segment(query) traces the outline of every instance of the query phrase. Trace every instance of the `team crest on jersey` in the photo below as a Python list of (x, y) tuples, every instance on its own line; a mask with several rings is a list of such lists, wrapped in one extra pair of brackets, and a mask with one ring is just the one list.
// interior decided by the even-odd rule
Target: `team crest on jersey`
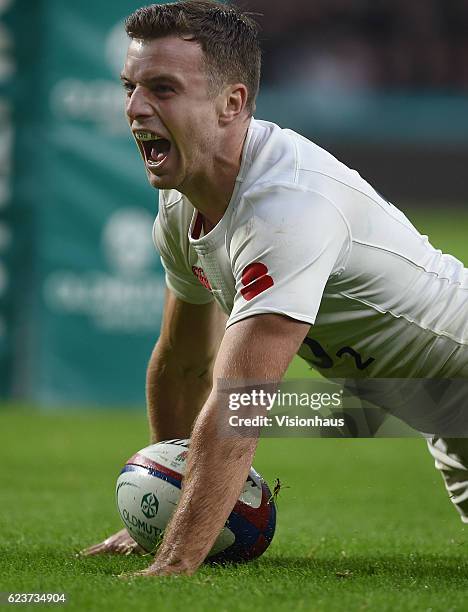
[(242, 283), (243, 287), (240, 291), (245, 300), (249, 301), (261, 293), (274, 285), (274, 280), (268, 273), (268, 269), (266, 265), (260, 262), (255, 262), (245, 267), (242, 273)]
[(192, 266), (192, 270), (194, 274), (198, 279), (203, 286), (210, 291), (211, 291), (211, 286), (202, 268), (196, 266)]

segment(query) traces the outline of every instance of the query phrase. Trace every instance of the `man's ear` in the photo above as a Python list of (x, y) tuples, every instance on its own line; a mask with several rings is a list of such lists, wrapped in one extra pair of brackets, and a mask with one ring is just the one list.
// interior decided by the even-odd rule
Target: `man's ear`
[(232, 122), (245, 111), (248, 95), (247, 87), (243, 83), (230, 84), (225, 88), (220, 96), (220, 106), (219, 119), (220, 125), (225, 125)]

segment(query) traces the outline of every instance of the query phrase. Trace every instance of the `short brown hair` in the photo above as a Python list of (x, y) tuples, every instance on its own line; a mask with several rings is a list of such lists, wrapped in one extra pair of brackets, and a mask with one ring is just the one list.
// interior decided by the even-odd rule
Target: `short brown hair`
[(258, 93), (261, 67), (261, 53), (258, 38), (258, 26), (247, 14), (230, 5), (210, 0), (187, 0), (165, 4), (155, 4), (138, 9), (126, 19), (125, 28), (130, 38), (140, 40), (148, 40), (172, 35), (181, 36), (187, 35), (199, 43), (204, 53), (211, 89), (217, 93), (224, 84), (240, 82), (246, 85), (248, 90), (247, 109), (252, 115), (255, 109), (255, 101)]

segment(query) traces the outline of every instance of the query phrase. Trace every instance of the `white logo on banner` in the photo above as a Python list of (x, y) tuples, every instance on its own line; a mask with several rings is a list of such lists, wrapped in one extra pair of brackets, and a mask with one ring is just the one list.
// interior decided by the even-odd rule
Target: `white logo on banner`
[(127, 49), (129, 44), (129, 39), (125, 31), (124, 19), (115, 25), (110, 31), (107, 37), (105, 45), (105, 55), (109, 65), (116, 77), (119, 77), (125, 62)]
[(153, 219), (146, 210), (130, 208), (126, 209), (120, 209), (111, 216), (103, 231), (103, 246), (109, 263), (119, 274), (136, 276), (143, 273), (154, 263), (155, 251), (150, 230)]
[(87, 316), (100, 331), (139, 332), (156, 332), (158, 328), (164, 296), (165, 286), (164, 278), (154, 270), (157, 254), (152, 243), (151, 229), (153, 220), (152, 216), (147, 210), (139, 208), (124, 208), (118, 210), (111, 215), (103, 229), (101, 247), (105, 258), (109, 265), (109, 271), (91, 270), (79, 273), (66, 270), (57, 271), (49, 275), (44, 284), (44, 298), (50, 308), (63, 314)]
[(123, 67), (129, 42), (124, 27), (124, 22), (120, 21), (110, 29), (104, 40), (103, 51), (98, 57), (105, 56), (109, 67), (114, 77), (113, 79), (105, 79), (85, 80), (71, 77), (60, 80), (53, 87), (50, 93), (50, 104), (53, 115), (60, 120), (71, 121), (82, 121), (93, 124), (99, 129), (109, 133), (127, 133), (128, 127), (124, 117), (124, 99), (123, 90), (119, 82), (119, 75)]

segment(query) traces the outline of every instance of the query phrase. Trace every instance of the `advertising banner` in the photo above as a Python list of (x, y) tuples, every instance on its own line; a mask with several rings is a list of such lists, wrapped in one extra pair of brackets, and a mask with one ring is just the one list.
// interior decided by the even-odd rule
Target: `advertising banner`
[(85, 0), (79, 3), (65, 3), (60, 0), (42, 2), (31, 31), (39, 32), (36, 52), (25, 59), (23, 78), (34, 90), (34, 96), (23, 102), (25, 113), (34, 113), (29, 128), (20, 131), (18, 147), (34, 161), (27, 169), (29, 192), (23, 196), (34, 201), (36, 223), (34, 241), (35, 292), (32, 340), (29, 347), (32, 356), (28, 361), (31, 396), (45, 406), (68, 405), (143, 405), (144, 399), (145, 367), (154, 343), (158, 336), (164, 291), (164, 280), (157, 253), (152, 244), (152, 225), (157, 209), (157, 193), (148, 186), (144, 170), (124, 117), (124, 94), (119, 80), (127, 45), (122, 19), (137, 7), (129, 0), (108, 3)]
[(14, 43), (14, 38), (9, 19), (14, 2), (3, 0), (0, 4), (0, 397), (5, 397), (10, 393), (13, 352), (13, 295), (12, 291), (14, 254), (13, 247), (14, 238), (11, 190), (13, 162), (13, 139), (14, 135), (13, 120), (13, 98), (12, 83), (16, 70), (16, 63)]

